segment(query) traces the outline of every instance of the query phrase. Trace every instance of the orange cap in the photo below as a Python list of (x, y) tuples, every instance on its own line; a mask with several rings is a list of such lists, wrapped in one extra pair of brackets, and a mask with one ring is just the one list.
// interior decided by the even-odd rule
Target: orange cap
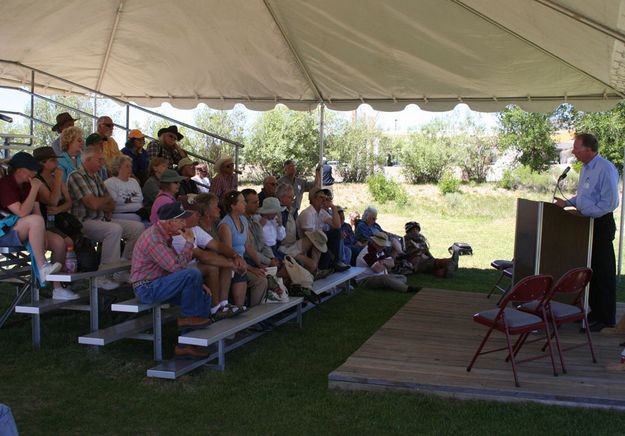
[(145, 137), (145, 135), (138, 129), (132, 129), (134, 130), (130, 130), (128, 134), (128, 138), (135, 139), (140, 139)]

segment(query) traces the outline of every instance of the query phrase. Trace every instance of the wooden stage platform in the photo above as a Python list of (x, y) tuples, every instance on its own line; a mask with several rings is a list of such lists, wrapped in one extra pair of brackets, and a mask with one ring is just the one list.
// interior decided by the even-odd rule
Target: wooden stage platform
[[(480, 356), (470, 373), (465, 370), (487, 328), (472, 321), (472, 313), (494, 307), (497, 297), (488, 298), (483, 294), (433, 289), (424, 289), (412, 299), (338, 368), (329, 375), (329, 388), (353, 390), (401, 390), (459, 398), (504, 401), (527, 401), (558, 405), (625, 410), (625, 364), (620, 364), (621, 342), (625, 341), (625, 334), (607, 330), (592, 335), (598, 362), (593, 364), (588, 347), (582, 347), (563, 353), (568, 373), (553, 377), (549, 358), (519, 364), (520, 388), (515, 388), (510, 364), (504, 362), (505, 351)], [(579, 333), (579, 323), (561, 327), (562, 342), (567, 345), (584, 342), (585, 335)], [(488, 349), (505, 345), (505, 336), (495, 331), (487, 344)], [(521, 352), (520, 358), (540, 352), (541, 342), (525, 345)], [(625, 309), (621, 303), (618, 308), (618, 320)]]

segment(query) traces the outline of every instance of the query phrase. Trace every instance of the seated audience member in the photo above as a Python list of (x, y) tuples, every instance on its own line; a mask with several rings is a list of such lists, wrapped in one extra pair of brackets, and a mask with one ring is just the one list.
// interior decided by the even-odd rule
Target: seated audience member
[[(340, 247), (340, 218), (332, 201), (320, 188), (313, 188), (309, 193), (310, 206), (303, 210), (299, 215), (297, 219), (298, 235), (303, 238), (305, 232), (318, 230), (325, 231), (327, 237), (328, 252), (322, 254), (319, 260), (318, 268), (321, 270), (329, 270), (333, 269), (338, 272), (347, 270), (351, 266), (341, 262)], [(327, 224), (328, 230), (323, 229)], [(329, 209), (333, 214), (328, 213)]]
[(173, 125), (166, 128), (162, 128), (157, 132), (158, 139), (149, 143), (147, 147), (147, 151), (151, 160), (157, 157), (165, 158), (168, 163), (168, 168), (172, 169), (182, 158), (187, 157), (187, 153), (183, 150), (177, 142), (183, 139), (185, 137), (178, 132), (177, 126)]
[(163, 172), (168, 169), (168, 161), (163, 158), (153, 158), (149, 164), (148, 170), (150, 175), (142, 187), (142, 191), (144, 199), (144, 205), (146, 210), (150, 211), (153, 203), (160, 190), (160, 177)]
[(270, 197), (276, 197), (276, 191), (278, 183), (276, 177), (272, 176), (267, 176), (263, 181), (263, 187), (258, 195), (259, 201), (259, 205), (262, 206), (265, 198)]
[(50, 129), (54, 132), (59, 132), (59, 137), (56, 138), (51, 145), (56, 155), (59, 156), (63, 153), (60, 144), (60, 136), (64, 130), (69, 127), (73, 127), (75, 122), (80, 119), (73, 119), (69, 113), (65, 112), (56, 116), (56, 124)]
[(315, 187), (320, 187), (321, 179), (321, 167), (316, 168), (315, 178), (313, 182), (297, 177), (297, 164), (295, 160), (289, 159), (284, 162), (284, 176), (277, 180), (278, 184), (288, 184), (292, 186), (295, 194), (295, 200), (293, 206), (295, 212), (299, 212), (304, 192), (308, 192)]
[(217, 160), (215, 164), (215, 168), (216, 174), (211, 181), (209, 191), (215, 194), (221, 199), (226, 192), (237, 190), (238, 184), (238, 178), (235, 172), (234, 162), (232, 158), (228, 157), (224, 157)]
[[(62, 269), (65, 261), (66, 246), (64, 239), (60, 236), (51, 232), (46, 232), (44, 221), (39, 209), (37, 199), (42, 183), (36, 176), (41, 167), (31, 155), (25, 152), (18, 152), (9, 160), (9, 174), (0, 179), (0, 239), (0, 246), (20, 246), (27, 242), (31, 245), (29, 250), (36, 263), (40, 283), (46, 282), (48, 276)], [(75, 298), (75, 294), (68, 290), (67, 296), (58, 285), (53, 292), (58, 298), (71, 299)], [(46, 249), (52, 250), (52, 263), (47, 262), (45, 256)]]
[[(103, 137), (96, 133), (91, 133), (85, 140), (85, 147), (96, 147), (101, 151), (103, 150), (103, 146), (105, 142)], [(109, 174), (110, 174), (108, 165), (102, 165), (98, 173), (102, 181), (104, 181), (109, 178)]]
[(249, 256), (245, 256), (245, 260), (257, 267), (274, 266), (279, 265), (271, 248), (265, 243), (262, 225), (260, 222), (260, 218), (257, 214), (259, 207), (259, 203), (258, 196), (253, 189), (244, 189), (241, 193), (245, 200), (246, 205), (245, 216), (248, 220), (249, 230), (252, 245), (261, 263), (260, 265), (254, 263)]
[(342, 261), (351, 265), (355, 265), (356, 257), (367, 244), (357, 241), (356, 237), (351, 225), (345, 222), (345, 217), (344, 208), (337, 206), (337, 211), (339, 214), (341, 225), (341, 240), (343, 245), (342, 256)]
[(159, 181), (160, 190), (152, 205), (150, 216), (150, 221), (153, 225), (158, 219), (158, 209), (165, 204), (176, 202), (176, 195), (179, 190), (180, 182), (185, 178), (173, 170), (167, 169), (161, 175)]
[[(62, 169), (58, 168), (57, 158), (52, 147), (41, 147), (33, 150), (33, 156), (37, 162), (41, 165), (41, 169), (37, 177), (42, 183), (39, 189), (38, 199), (41, 213), (46, 224), (46, 231), (60, 236), (63, 240), (66, 246), (74, 245), (74, 241), (67, 235), (57, 228), (55, 221), (56, 215), (67, 213), (71, 213), (72, 202), (66, 185), (63, 181), (64, 173)], [(75, 299), (80, 297), (69, 289), (69, 285), (56, 282), (52, 284), (54, 288), (53, 295), (53, 299)]]
[(349, 219), (350, 219), (349, 223), (351, 226), (353, 230), (354, 233), (357, 226), (357, 225), (361, 218), (360, 217), (360, 213), (357, 211), (351, 211), (349, 215)]
[(109, 116), (103, 116), (98, 118), (97, 122), (96, 131), (95, 133), (102, 138), (102, 149), (107, 169), (110, 172), (112, 161), (116, 156), (120, 156), (122, 154), (118, 145), (112, 135), (114, 128), (114, 124), (112, 120)]
[(210, 186), (210, 179), (208, 176), (208, 167), (206, 163), (203, 163), (196, 166), (195, 169), (196, 173), (192, 180), (195, 181), (197, 186), (200, 193), (208, 193)]
[(390, 241), (388, 235), (383, 232), (375, 232), (370, 238), (367, 247), (360, 252), (355, 263), (357, 267), (366, 267), (365, 271), (356, 277), (357, 285), (365, 288), (388, 289), (403, 292), (417, 292), (422, 288), (413, 287), (407, 285), (407, 276), (398, 274), (389, 274), (386, 270), (394, 267), (394, 260), (385, 253), (384, 249), (390, 246)]
[[(216, 230), (215, 226), (220, 220), (219, 199), (211, 193), (197, 195), (193, 205), (198, 214), (188, 218), (187, 223), (192, 229), (196, 239), (193, 255), (197, 262), (197, 266), (203, 274), (205, 284), (211, 289), (212, 297), (211, 315), (218, 320), (240, 313), (239, 307), (227, 303), (230, 290), (232, 273), (236, 270), (244, 270), (246, 266), (245, 261), (229, 246), (216, 239)], [(185, 241), (181, 236), (175, 236), (172, 243), (177, 252), (181, 251)]]
[(285, 208), (281, 215), (281, 221), (285, 229), (285, 235), (284, 240), (280, 241), (276, 257), (281, 260), (288, 254), (294, 258), (311, 273), (316, 273), (321, 252), (315, 248), (309, 238), (305, 237), (298, 240), (297, 236), (296, 213), (293, 207), (295, 197), (292, 185), (288, 184), (280, 184), (277, 189), (276, 194), (281, 206)]
[(143, 195), (140, 186), (136, 179), (132, 178), (132, 159), (124, 154), (113, 158), (111, 165), (112, 176), (103, 182), (109, 193), (115, 202), (115, 208), (112, 215), (112, 219), (124, 219), (142, 222), (142, 217), (138, 214), (143, 205)]
[(121, 153), (131, 158), (132, 160), (132, 173), (138, 180), (141, 187), (145, 183), (149, 176), (149, 167), (150, 159), (148, 153), (144, 148), (145, 142), (145, 137), (141, 131), (137, 129), (133, 129), (128, 132), (128, 139), (124, 148), (121, 149)]
[[(186, 219), (190, 214), (177, 201), (161, 207), (158, 212), (158, 221), (139, 237), (132, 259), (130, 280), (135, 294), (142, 304), (150, 304), (162, 302), (169, 302), (180, 306), (180, 315), (178, 319), (178, 329), (202, 328), (210, 324), (211, 290), (203, 284), (202, 273), (196, 268), (186, 268), (193, 256), (195, 237), (191, 229), (186, 227)], [(207, 353), (199, 347), (177, 345), (174, 352), (178, 356), (206, 357)], [(178, 254), (172, 246), (172, 238), (176, 235), (181, 235), (186, 241)]]
[[(140, 222), (118, 219), (111, 219), (116, 204), (97, 173), (104, 163), (102, 151), (97, 147), (88, 147), (83, 153), (81, 168), (73, 172), (68, 179), (69, 192), (72, 199), (72, 214), (82, 221), (84, 235), (91, 240), (102, 242), (101, 266), (106, 266), (125, 260), (131, 259), (134, 246), (137, 239), (144, 229), (144, 225)], [(116, 273), (113, 277), (102, 277), (97, 279), (97, 287), (108, 290), (117, 288), (119, 285), (118, 281), (125, 281), (125, 274)], [(125, 239), (123, 257), (120, 256), (121, 238)]]
[(198, 164), (187, 157), (182, 159), (178, 163), (177, 170), (180, 175), (185, 178), (180, 182), (179, 192), (178, 190), (178, 196), (188, 196), (190, 193), (193, 196), (199, 194), (200, 192), (195, 182), (192, 178), (195, 174), (195, 166)]
[(357, 240), (362, 243), (367, 243), (375, 232), (385, 232), (389, 238), (391, 244), (390, 247), (391, 248), (390, 253), (393, 258), (398, 256), (404, 254), (398, 236), (383, 231), (383, 230), (377, 222), (378, 210), (372, 207), (367, 207), (363, 213), (362, 218), (357, 224), (355, 232)]
[(78, 169), (81, 165), (81, 155), (84, 143), (83, 134), (84, 136), (83, 130), (78, 127), (73, 126), (64, 129), (60, 137), (60, 145), (62, 152), (58, 159), (58, 165), (64, 172), (64, 182), (66, 182), (70, 173)]
[[(246, 206), (244, 196), (239, 191), (229, 191), (222, 199), (226, 215), (218, 225), (218, 233), (220, 241), (232, 247), (237, 254), (243, 258), (246, 253), (257, 266), (261, 264), (252, 245), (247, 220), (244, 215)], [(245, 270), (237, 270), (232, 278), (231, 286), (232, 302), (243, 310), (247, 310), (244, 306), (248, 284), (250, 280), (250, 306), (255, 306), (261, 303), (267, 288), (267, 281), (264, 270), (252, 266), (248, 264)]]
[(278, 245), (286, 236), (286, 231), (281, 221), (281, 213), (287, 208), (280, 206), (279, 200), (273, 197), (269, 197), (263, 206), (257, 210), (258, 217), (260, 215), (259, 223), (261, 224), (264, 238), (264, 242), (266, 246), (270, 247), (273, 253), (277, 253)]
[(421, 229), (419, 223), (412, 221), (405, 224), (405, 231), (404, 242), (407, 260), (411, 263), (415, 272), (425, 272), (430, 273), (438, 277), (445, 277), (450, 278), (458, 268), (459, 252), (455, 249), (451, 258), (437, 259), (431, 254), (427, 240), (420, 232)]

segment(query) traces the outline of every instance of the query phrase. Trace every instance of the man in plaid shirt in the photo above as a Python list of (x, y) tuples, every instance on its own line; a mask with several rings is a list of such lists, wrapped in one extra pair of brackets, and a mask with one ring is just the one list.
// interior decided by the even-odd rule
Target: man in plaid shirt
[[(186, 228), (186, 220), (192, 213), (184, 210), (179, 201), (163, 205), (158, 211), (158, 221), (141, 235), (135, 246), (133, 253), (130, 278), (135, 294), (142, 304), (149, 304), (167, 302), (180, 305), (181, 309), (178, 324), (179, 329), (189, 329), (205, 327), (210, 324), (211, 293), (208, 287), (204, 285), (202, 273), (196, 268), (186, 268), (193, 256), (195, 237), (191, 228)], [(204, 357), (208, 354), (199, 347), (177, 345), (175, 349), (176, 356)], [(172, 237), (179, 234), (185, 239), (185, 244), (179, 254), (172, 246)]]
[(146, 148), (150, 160), (156, 157), (161, 157), (167, 159), (169, 162), (169, 168), (173, 170), (173, 166), (179, 162), (182, 158), (187, 157), (187, 153), (176, 143), (184, 138), (184, 136), (178, 132), (177, 126), (168, 126), (170, 127), (160, 129), (158, 132), (158, 140), (151, 141)]
[[(90, 146), (82, 154), (82, 164), (80, 168), (70, 174), (68, 178), (68, 188), (72, 201), (72, 214), (82, 222), (84, 235), (88, 238), (102, 243), (101, 265), (107, 265), (130, 259), (137, 239), (144, 230), (144, 225), (136, 221), (117, 219), (111, 220), (111, 215), (115, 207), (115, 202), (109, 194), (98, 173), (104, 163), (103, 153), (100, 147)], [(106, 277), (101, 277), (96, 280), (98, 288), (109, 290), (117, 288), (120, 282), (127, 281), (127, 273), (115, 273), (112, 278)], [(122, 259), (120, 255), (121, 238), (126, 239)]]

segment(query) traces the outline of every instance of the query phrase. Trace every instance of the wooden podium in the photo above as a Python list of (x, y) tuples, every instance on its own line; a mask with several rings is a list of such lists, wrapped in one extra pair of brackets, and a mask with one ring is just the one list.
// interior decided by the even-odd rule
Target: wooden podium
[(528, 276), (538, 274), (548, 274), (553, 276), (554, 283), (568, 270), (578, 267), (591, 266), (593, 231), (593, 218), (579, 216), (566, 211), (552, 203), (532, 201), (525, 199), (517, 199), (517, 209), (514, 254), (513, 284)]

